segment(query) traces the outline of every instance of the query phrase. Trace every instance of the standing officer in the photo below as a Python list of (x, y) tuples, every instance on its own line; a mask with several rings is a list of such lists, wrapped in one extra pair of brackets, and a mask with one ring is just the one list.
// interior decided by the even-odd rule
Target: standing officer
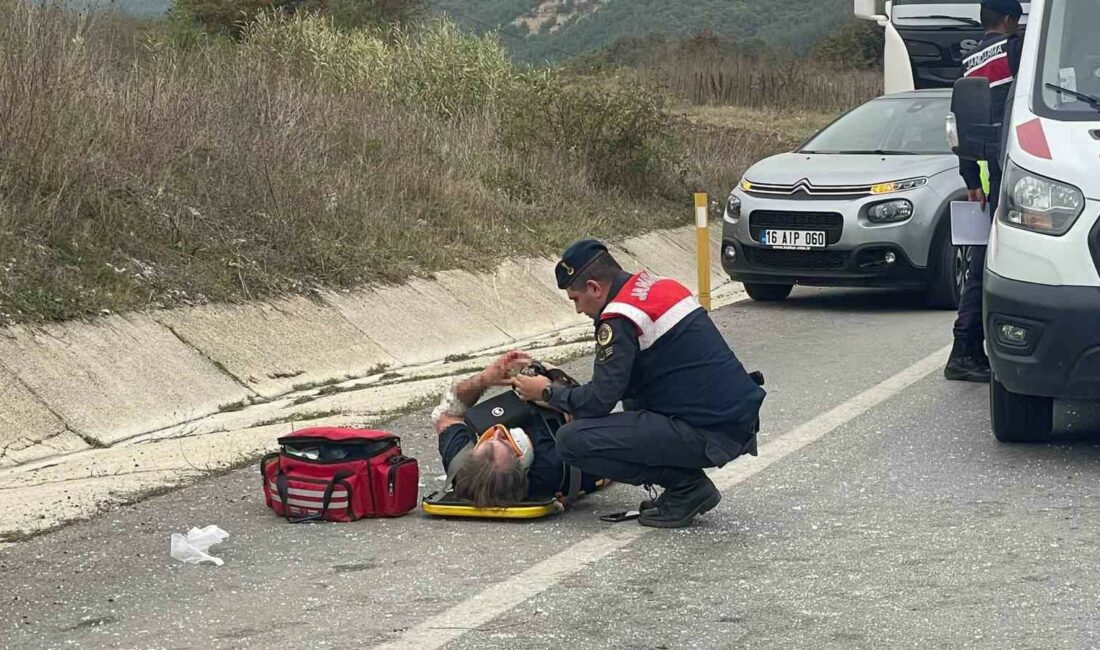
[[(1017, 31), (1023, 11), (1018, 0), (983, 0), (981, 4), (981, 22), (986, 32), (983, 39), (963, 62), (963, 76), (987, 78), (991, 87), (993, 120), (1002, 122), (1008, 97), (1020, 65), (1022, 40)], [(986, 247), (982, 246), (971, 247), (969, 274), (960, 297), (957, 321), (954, 325), (954, 344), (943, 375), (950, 380), (989, 382), (991, 375), (989, 362), (984, 350), (984, 333), (982, 307), (982, 285)], [(976, 161), (960, 159), (960, 172), (966, 183), (970, 200), (980, 202), (983, 208), (988, 203), (991, 215), (995, 215), (1000, 195), (1002, 172), (1000, 160), (985, 161), (986, 169)]]
[[(518, 395), (529, 401), (542, 401), (576, 418), (557, 432), (557, 451), (564, 461), (588, 473), (635, 485), (660, 485), (666, 489), (658, 498), (641, 503), (639, 522), (646, 526), (669, 528), (687, 526), (695, 516), (716, 507), (722, 496), (702, 468), (722, 466), (745, 453), (755, 453), (759, 410), (766, 393), (745, 371), (705, 311), (687, 288), (673, 280), (654, 277), (647, 272), (631, 275), (625, 272), (601, 242), (585, 239), (570, 246), (556, 267), (557, 286), (565, 291), (578, 312), (594, 318), (597, 344), (592, 382), (578, 387), (553, 386), (543, 377), (517, 376), (513, 382)], [(620, 400), (624, 405), (624, 412), (610, 413)]]

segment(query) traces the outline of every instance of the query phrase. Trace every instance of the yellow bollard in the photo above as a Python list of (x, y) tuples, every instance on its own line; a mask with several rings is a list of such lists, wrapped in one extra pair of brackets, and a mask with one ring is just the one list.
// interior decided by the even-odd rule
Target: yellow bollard
[(708, 198), (706, 193), (695, 193), (695, 212), (697, 232), (698, 295), (700, 303), (708, 312), (711, 308), (711, 297), (709, 252), (710, 246), (708, 224)]

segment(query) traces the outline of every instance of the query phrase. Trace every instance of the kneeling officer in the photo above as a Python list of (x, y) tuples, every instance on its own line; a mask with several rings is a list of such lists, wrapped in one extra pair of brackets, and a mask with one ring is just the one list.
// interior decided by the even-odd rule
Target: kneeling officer
[[(594, 319), (597, 343), (592, 382), (578, 387), (552, 386), (546, 378), (518, 376), (512, 380), (516, 391), (524, 400), (544, 402), (575, 417), (557, 433), (557, 451), (564, 461), (588, 473), (635, 485), (658, 485), (666, 488), (658, 498), (642, 502), (639, 524), (670, 529), (689, 525), (694, 517), (717, 506), (722, 496), (702, 469), (722, 466), (745, 453), (754, 453), (759, 410), (766, 393), (743, 367), (689, 289), (674, 280), (655, 277), (646, 272), (626, 274), (601, 242), (583, 239), (568, 248), (555, 269), (558, 288), (564, 289), (578, 311)], [(621, 400), (625, 411), (611, 413)]]

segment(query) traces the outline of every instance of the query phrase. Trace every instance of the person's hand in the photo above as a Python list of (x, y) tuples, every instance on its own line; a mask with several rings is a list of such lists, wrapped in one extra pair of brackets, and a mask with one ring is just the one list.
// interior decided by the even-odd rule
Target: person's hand
[(449, 428), (454, 425), (464, 423), (464, 418), (448, 414), (444, 414), (438, 418), (435, 423), (435, 430), (438, 436), (440, 435)]
[(501, 356), (481, 372), (481, 380), (485, 386), (508, 386), (512, 384), (512, 375), (517, 371), (527, 366), (531, 361), (530, 356), (523, 352), (513, 350)]
[(534, 376), (518, 375), (512, 380), (512, 384), (517, 395), (522, 399), (529, 402), (540, 402), (542, 399), (542, 394), (544, 389), (552, 384), (548, 378), (541, 376)]
[(972, 189), (968, 190), (968, 200), (972, 202), (978, 202), (983, 210), (985, 209), (987, 201), (987, 197), (984, 191), (980, 188), (976, 189)]

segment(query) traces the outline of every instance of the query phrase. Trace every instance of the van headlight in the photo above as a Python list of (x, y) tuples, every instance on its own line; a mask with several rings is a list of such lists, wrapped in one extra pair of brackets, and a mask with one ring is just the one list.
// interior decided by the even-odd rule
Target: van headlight
[(1000, 220), (1007, 225), (1052, 236), (1061, 236), (1071, 228), (1084, 209), (1085, 200), (1082, 192), (1076, 187), (1026, 171), (1009, 160), (1004, 179), (1003, 205), (1000, 211)]
[(907, 220), (913, 215), (914, 205), (908, 200), (902, 199), (898, 199), (875, 204), (869, 207), (867, 214), (868, 220), (877, 224), (895, 223)]

